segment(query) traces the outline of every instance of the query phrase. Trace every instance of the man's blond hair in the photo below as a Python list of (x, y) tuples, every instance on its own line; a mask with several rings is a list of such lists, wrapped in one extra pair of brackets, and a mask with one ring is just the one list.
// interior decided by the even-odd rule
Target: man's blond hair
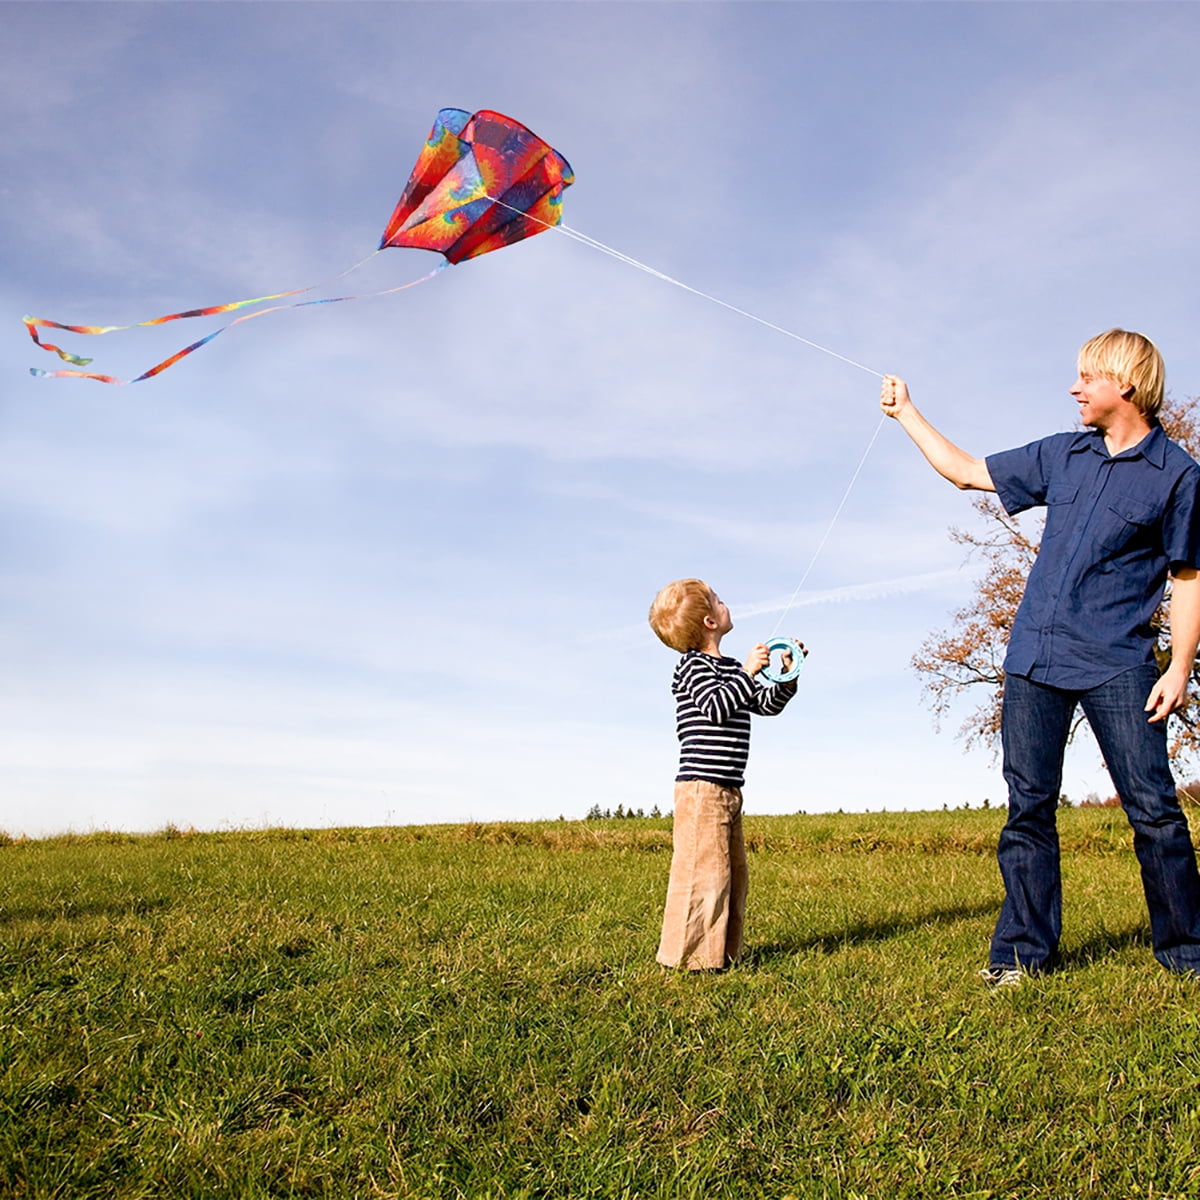
[(1117, 329), (1113, 329), (1092, 338), (1081, 347), (1078, 357), (1079, 372), (1111, 379), (1123, 388), (1132, 387), (1133, 391), (1129, 398), (1149, 421), (1155, 420), (1164, 398), (1165, 370), (1161, 354), (1153, 342), (1143, 334)]
[(650, 625), (661, 641), (671, 648), (681, 653), (702, 647), (707, 635), (704, 619), (713, 614), (713, 593), (709, 585), (699, 579), (688, 578), (672, 582), (660, 590), (652, 603), (649, 614)]

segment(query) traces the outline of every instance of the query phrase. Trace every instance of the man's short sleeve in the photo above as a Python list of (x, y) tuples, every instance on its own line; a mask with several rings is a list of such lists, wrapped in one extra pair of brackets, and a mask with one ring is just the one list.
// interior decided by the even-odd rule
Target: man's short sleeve
[(1013, 515), (1045, 503), (1048, 484), (1044, 450), (1049, 439), (1043, 439), (1019, 448), (1001, 452), (989, 456), (984, 460), (998, 497), (1007, 512)]
[(1193, 465), (1181, 475), (1174, 489), (1163, 519), (1163, 546), (1172, 573), (1181, 567), (1200, 568), (1200, 467)]

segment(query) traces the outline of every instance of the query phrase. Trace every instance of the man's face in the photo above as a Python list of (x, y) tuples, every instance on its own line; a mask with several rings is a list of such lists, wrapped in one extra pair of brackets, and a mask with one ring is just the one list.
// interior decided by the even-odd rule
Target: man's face
[(1070, 391), (1078, 403), (1081, 423), (1085, 426), (1105, 430), (1117, 414), (1127, 410), (1130, 402), (1123, 394), (1123, 386), (1111, 378), (1082, 370)]

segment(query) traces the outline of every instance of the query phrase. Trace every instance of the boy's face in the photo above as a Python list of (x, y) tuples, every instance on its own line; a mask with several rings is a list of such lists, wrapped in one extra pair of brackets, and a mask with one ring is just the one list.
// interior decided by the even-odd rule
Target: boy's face
[(728, 608), (715, 592), (711, 592), (711, 617), (714, 622), (714, 631), (720, 638), (733, 629), (733, 623)]
[(1125, 390), (1121, 384), (1109, 377), (1097, 374), (1087, 370), (1081, 370), (1075, 383), (1070, 390), (1078, 403), (1081, 423), (1086, 427), (1106, 429), (1116, 415), (1127, 411), (1132, 402), (1124, 394)]

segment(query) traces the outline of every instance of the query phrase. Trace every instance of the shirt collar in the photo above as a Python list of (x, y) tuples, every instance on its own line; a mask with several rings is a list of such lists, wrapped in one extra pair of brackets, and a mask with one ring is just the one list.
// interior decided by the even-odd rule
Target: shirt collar
[[(1141, 457), (1157, 468), (1164, 468), (1168, 440), (1161, 426), (1155, 423), (1151, 428), (1148, 434), (1134, 447), (1115, 457), (1125, 459)], [(1069, 448), (1069, 453), (1091, 450), (1105, 458), (1111, 458), (1103, 441), (1103, 434), (1097, 430), (1085, 430), (1077, 433), (1073, 442)]]

